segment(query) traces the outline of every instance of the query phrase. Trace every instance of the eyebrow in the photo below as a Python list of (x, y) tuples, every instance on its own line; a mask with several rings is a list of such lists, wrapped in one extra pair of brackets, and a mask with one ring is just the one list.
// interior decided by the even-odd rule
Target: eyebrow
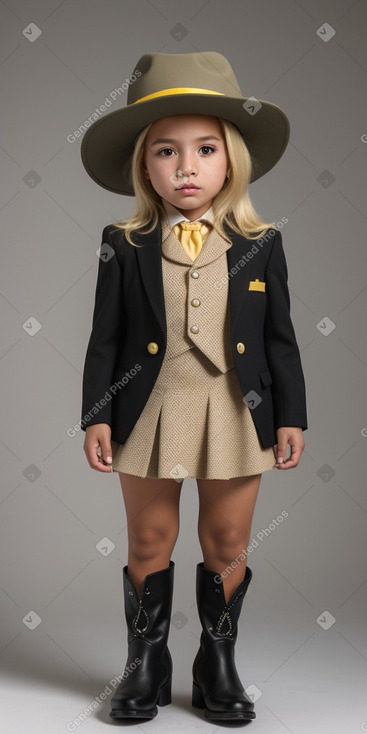
[[(178, 141), (177, 140), (170, 138), (158, 138), (150, 145), (153, 146), (157, 144), (168, 143), (175, 143)], [(219, 138), (213, 135), (209, 135), (211, 136), (204, 136), (196, 138), (195, 141), (196, 142), (208, 140), (216, 140), (220, 142), (220, 138)]]

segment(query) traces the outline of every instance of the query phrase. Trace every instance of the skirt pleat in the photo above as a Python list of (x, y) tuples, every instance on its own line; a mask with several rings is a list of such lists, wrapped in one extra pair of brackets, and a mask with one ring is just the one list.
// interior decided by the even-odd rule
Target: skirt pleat
[(164, 360), (158, 377), (146, 404), (126, 442), (122, 445), (112, 441), (113, 470), (150, 478), (168, 478), (227, 479), (261, 473), (275, 468), (275, 457), (272, 447), (263, 449), (259, 440), (250, 410), (244, 400), (242, 391), (234, 367), (223, 373), (195, 346), (172, 358)]

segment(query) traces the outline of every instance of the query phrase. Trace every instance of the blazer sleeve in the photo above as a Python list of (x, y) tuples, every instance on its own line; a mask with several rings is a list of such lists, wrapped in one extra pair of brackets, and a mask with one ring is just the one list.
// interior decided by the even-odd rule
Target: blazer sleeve
[(288, 271), (282, 243), (282, 234), (277, 230), (266, 268), (265, 275), (267, 294), (267, 303), (264, 334), (265, 346), (265, 351), (272, 376), (272, 392), (274, 411), (275, 430), (282, 426), (298, 426), (304, 430), (308, 428), (307, 421), (306, 394), (304, 375), (302, 368), (300, 354), (290, 313), (290, 299), (288, 287)]
[(112, 395), (108, 390), (113, 381), (113, 376), (119, 353), (124, 322), (123, 303), (122, 272), (109, 231), (111, 224), (103, 229), (102, 240), (106, 251), (99, 259), (94, 308), (92, 320), (92, 327), (85, 358), (82, 382), (82, 405), (81, 428), (84, 432), (88, 426), (99, 423), (108, 423), (111, 427), (112, 403)]

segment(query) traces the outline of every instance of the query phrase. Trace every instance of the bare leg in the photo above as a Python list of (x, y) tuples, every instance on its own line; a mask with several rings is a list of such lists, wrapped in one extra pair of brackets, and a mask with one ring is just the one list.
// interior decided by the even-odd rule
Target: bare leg
[(177, 482), (173, 479), (152, 479), (119, 472), (126, 512), (128, 527), (128, 574), (133, 582), (140, 598), (145, 576), (150, 573), (161, 570), (168, 567), (179, 530), (179, 503), (182, 484)]
[[(198, 523), (198, 531), (205, 567), (220, 574), (242, 553), (247, 550), (249, 544), (252, 520), (262, 474), (250, 475), (252, 476), (234, 478), (227, 480), (217, 480), (197, 479), (200, 505)], [(244, 560), (240, 561), (223, 580), (223, 586), (226, 602), (230, 599), (234, 591), (244, 578), (247, 562), (247, 555)]]

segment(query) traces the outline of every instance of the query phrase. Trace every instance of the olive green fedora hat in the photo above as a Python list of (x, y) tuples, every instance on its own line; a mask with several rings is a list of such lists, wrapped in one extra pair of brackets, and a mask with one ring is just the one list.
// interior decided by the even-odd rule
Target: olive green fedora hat
[(189, 113), (220, 117), (233, 123), (239, 130), (249, 150), (253, 163), (252, 183), (268, 172), (280, 159), (288, 144), (290, 129), (288, 118), (282, 109), (275, 104), (252, 97), (243, 97), (237, 79), (227, 59), (218, 52), (208, 51), (182, 54), (149, 53), (142, 56), (129, 80), (127, 105), (104, 116), (92, 124), (85, 133), (81, 145), (81, 157), (86, 171), (97, 184), (115, 193), (126, 195), (134, 195), (129, 169), (136, 136), (148, 124), (167, 116)]

